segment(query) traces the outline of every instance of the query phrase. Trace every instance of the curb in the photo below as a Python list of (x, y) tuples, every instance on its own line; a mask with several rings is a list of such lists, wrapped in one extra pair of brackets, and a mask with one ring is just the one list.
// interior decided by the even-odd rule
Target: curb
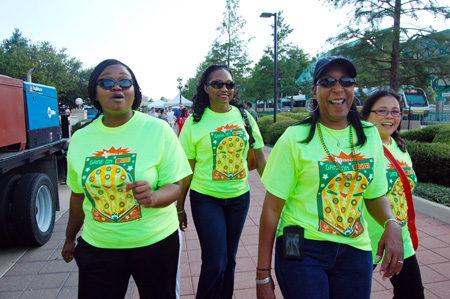
[(441, 204), (436, 203), (413, 195), (413, 200), (414, 206), (416, 211), (420, 212), (426, 215), (441, 221), (447, 224), (450, 224), (450, 207), (445, 206)]
[[(450, 224), (450, 207), (445, 206), (417, 196), (413, 196), (413, 201), (415, 210), (428, 216), (434, 218), (447, 224)], [(265, 153), (270, 154), (272, 148), (265, 146), (264, 145), (263, 149)]]

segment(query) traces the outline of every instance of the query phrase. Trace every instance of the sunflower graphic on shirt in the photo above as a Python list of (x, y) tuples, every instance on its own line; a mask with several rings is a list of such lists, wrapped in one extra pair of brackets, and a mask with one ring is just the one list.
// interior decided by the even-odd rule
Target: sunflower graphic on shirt
[[(366, 190), (373, 179), (373, 158), (367, 158), (359, 153), (355, 154), (355, 161), (352, 155), (342, 152), (338, 155), (333, 155), (332, 159), (327, 154), (318, 163), (319, 169), (320, 183), (317, 195), (319, 222), (318, 227), (319, 231), (350, 237), (355, 237), (361, 234), (364, 230), (361, 220), (361, 216), (363, 196)], [(336, 163), (339, 166), (340, 170), (336, 167)]]
[(125, 182), (128, 181), (133, 182), (136, 159), (136, 154), (126, 149), (110, 147), (110, 149), (105, 149), (95, 152), (93, 156), (85, 158), (85, 164), (83, 169), (82, 184), (88, 199), (92, 205), (92, 216), (94, 220), (101, 222), (124, 222), (136, 220), (142, 217), (140, 206), (135, 199), (131, 190), (127, 192)]
[(245, 178), (246, 174), (245, 166), (243, 156), (247, 141), (247, 137), (243, 129), (236, 125), (227, 125), (225, 126), (221, 126), (210, 133), (212, 146), (213, 158), (213, 180), (233, 180)]

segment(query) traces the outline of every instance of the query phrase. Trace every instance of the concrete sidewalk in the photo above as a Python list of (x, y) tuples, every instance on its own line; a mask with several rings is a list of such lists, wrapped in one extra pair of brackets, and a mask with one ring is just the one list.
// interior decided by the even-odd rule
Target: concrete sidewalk
[[(5, 299), (10, 298), (57, 299), (77, 298), (77, 281), (78, 271), (75, 261), (67, 264), (62, 260), (60, 253), (64, 239), (64, 234), (68, 218), (68, 211), (56, 223), (54, 234), (48, 243), (41, 247), (29, 249), (0, 279), (0, 298)], [(417, 255), (425, 288), (425, 295), (427, 299), (440, 298), (450, 298), (450, 225), (427, 215), (416, 208), (417, 220), (416, 224), (420, 243)], [(255, 298), (255, 269), (257, 262), (257, 251), (259, 219), (264, 199), (265, 190), (256, 171), (251, 171), (249, 178), (251, 189), (251, 204), (238, 251), (236, 273), (234, 298), (239, 299)], [(183, 235), (183, 247), (181, 261), (181, 298), (194, 298), (199, 277), (201, 261), (200, 247), (191, 215), (189, 200), (187, 200), (186, 209), (188, 216), (188, 229)], [(372, 293), (372, 298), (392, 298), (392, 288), (389, 281), (382, 281), (376, 271), (373, 278)], [(126, 299), (139, 298), (137, 290), (131, 280), (127, 294)], [(450, 219), (450, 212), (445, 214), (448, 209), (438, 206), (446, 219)], [(282, 298), (281, 294), (277, 285), (276, 293), (278, 298)]]

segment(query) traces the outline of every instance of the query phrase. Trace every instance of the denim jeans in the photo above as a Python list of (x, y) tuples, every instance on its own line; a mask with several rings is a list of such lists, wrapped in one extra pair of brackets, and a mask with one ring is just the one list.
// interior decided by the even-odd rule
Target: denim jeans
[(236, 261), (236, 255), (240, 238), (248, 211), (250, 198), (249, 192), (234, 198), (223, 199), (201, 194), (191, 189), (190, 196), (192, 213), (194, 222), (201, 246), (201, 252), (202, 262), (196, 298), (232, 298), (234, 286), (234, 276)]
[(343, 298), (348, 299), (352, 298), (359, 299), (370, 298), (372, 274), (372, 258), (371, 251), (363, 251), (347, 245), (343, 244), (325, 241), (319, 241), (307, 239), (304, 240), (304, 261), (288, 260), (284, 259), (283, 254), (283, 237), (279, 236), (276, 241), (275, 262), (276, 277), (279, 283), (280, 289), (285, 299), (296, 298), (315, 298), (319, 299), (328, 298)]

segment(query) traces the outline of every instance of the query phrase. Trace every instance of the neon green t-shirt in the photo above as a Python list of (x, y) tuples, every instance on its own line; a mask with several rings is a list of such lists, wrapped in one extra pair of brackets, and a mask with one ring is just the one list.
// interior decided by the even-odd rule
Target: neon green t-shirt
[(162, 240), (177, 230), (179, 224), (175, 205), (171, 205), (161, 208), (145, 208), (140, 206), (135, 199), (132, 191), (125, 192), (125, 181), (133, 181), (144, 180), (149, 182), (153, 190), (157, 190), (160, 186), (177, 182), (192, 173), (187, 159), (175, 134), (168, 123), (135, 111), (133, 117), (122, 126), (113, 128), (104, 126), (100, 117), (84, 128), (77, 131), (71, 139), (67, 156), (68, 166), (67, 185), (76, 193), (84, 193), (83, 210), (85, 214), (82, 238), (93, 246), (103, 248), (133, 248), (147, 246)]
[[(310, 125), (298, 125), (289, 127), (277, 142), (270, 155), (263, 174), (262, 181), (269, 192), (286, 201), (280, 217), (276, 237), (282, 235), (284, 226), (297, 225), (305, 228), (305, 238), (347, 244), (356, 248), (367, 251), (371, 250), (370, 242), (365, 221), (362, 213), (364, 204), (364, 198), (376, 198), (385, 194), (387, 189), (386, 178), (384, 174), (384, 157), (382, 151), (382, 144), (377, 129), (370, 124), (363, 122), (364, 131), (368, 139), (363, 146), (355, 148), (355, 154), (358, 164), (352, 158), (349, 128), (341, 130), (332, 130), (320, 125), (325, 146), (332, 155), (332, 159), (328, 156), (320, 139), (317, 127), (314, 136), (309, 143), (301, 143), (309, 135)], [(353, 143), (357, 143), (356, 131), (352, 127)], [(344, 175), (340, 174), (337, 165)]]
[[(188, 159), (195, 159), (195, 167), (191, 183), (190, 188), (200, 193), (219, 198), (226, 198), (235, 197), (243, 194), (249, 190), (248, 179), (247, 155), (248, 149), (248, 137), (241, 114), (238, 108), (231, 106), (233, 108), (229, 112), (223, 113), (217, 113), (206, 107), (201, 119), (198, 123), (193, 123), (193, 116), (189, 116), (184, 125), (179, 138)], [(253, 136), (255, 140), (254, 146), (255, 150), (264, 146), (264, 144), (258, 126), (250, 114), (246, 112), (252, 127)]]
[[(407, 201), (402, 182), (397, 172), (391, 162), (385, 156), (385, 164), (386, 168), (385, 172), (388, 183), (388, 191), (386, 195), (389, 199), (393, 212), (396, 218), (400, 223), (402, 227), (402, 232), (404, 252), (404, 258), (411, 257), (415, 253), (408, 228), (408, 208)], [(407, 176), (411, 187), (411, 193), (417, 183), (417, 178), (412, 167), (412, 162), (410, 156), (407, 152), (402, 152), (392, 137), (390, 145), (384, 145), (392, 154)], [(374, 262), (375, 260), (378, 243), (385, 229), (373, 219), (368, 212), (366, 212), (367, 218), (368, 228), (373, 250), (372, 251)]]

